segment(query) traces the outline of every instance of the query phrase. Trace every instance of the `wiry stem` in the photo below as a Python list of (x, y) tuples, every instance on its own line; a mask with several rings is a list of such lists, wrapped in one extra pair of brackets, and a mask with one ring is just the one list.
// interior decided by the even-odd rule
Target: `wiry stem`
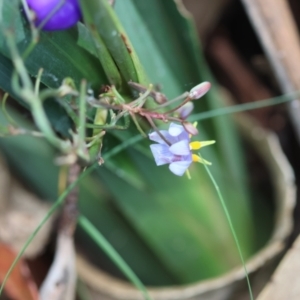
[[(78, 214), (78, 196), (79, 190), (77, 185), (68, 195), (65, 200), (62, 212), (60, 225), (59, 230), (63, 232), (69, 236), (72, 236), (76, 227), (77, 220)], [(81, 167), (80, 166), (77, 162), (73, 164), (69, 167), (67, 183), (68, 186), (74, 183), (77, 179), (81, 171)]]
[(153, 111), (158, 110), (162, 108), (166, 107), (174, 103), (186, 98), (189, 94), (190, 93), (186, 92), (181, 95), (173, 99), (163, 103), (154, 108), (149, 110), (149, 111)]
[(150, 124), (156, 132), (162, 139), (162, 140), (166, 142), (167, 145), (171, 146), (171, 144), (161, 133), (159, 129), (158, 129), (149, 115), (145, 115), (146, 118)]
[[(55, 254), (54, 259), (46, 277), (40, 289), (40, 300), (57, 299), (62, 299), (71, 300), (75, 298), (76, 282), (77, 278), (76, 265), (76, 259), (74, 241), (74, 232), (76, 227), (78, 215), (78, 187), (76, 186), (68, 195), (65, 200), (62, 213), (60, 225), (58, 231)], [(69, 167), (67, 180), (68, 186), (72, 186), (78, 179), (81, 169), (77, 161)]]
[(166, 115), (176, 111), (177, 110), (183, 106), (192, 99), (190, 97), (186, 97), (182, 103), (173, 109), (170, 110), (166, 112), (163, 113)]

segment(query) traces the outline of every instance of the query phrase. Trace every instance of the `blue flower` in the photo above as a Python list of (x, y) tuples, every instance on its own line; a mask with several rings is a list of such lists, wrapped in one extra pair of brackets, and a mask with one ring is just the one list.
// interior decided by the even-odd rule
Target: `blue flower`
[(80, 20), (81, 16), (80, 6), (78, 0), (26, 0), (29, 7), (34, 13), (34, 20), (36, 27), (43, 23), (48, 18), (49, 18), (47, 22), (43, 25), (42, 29), (50, 31), (59, 30), (63, 30), (68, 28), (76, 24)]
[(192, 162), (199, 162), (205, 164), (212, 164), (199, 156), (195, 154), (193, 154), (191, 150), (197, 150), (205, 146), (215, 143), (215, 141), (197, 142), (199, 141), (190, 142), (190, 138), (189, 134), (182, 125), (171, 123), (169, 127), (168, 131), (164, 130), (160, 130), (159, 132), (153, 132), (149, 134), (149, 139), (157, 143), (150, 145), (150, 148), (154, 157), (157, 166), (169, 164), (169, 168), (171, 172), (178, 176), (182, 176), (188, 169)]

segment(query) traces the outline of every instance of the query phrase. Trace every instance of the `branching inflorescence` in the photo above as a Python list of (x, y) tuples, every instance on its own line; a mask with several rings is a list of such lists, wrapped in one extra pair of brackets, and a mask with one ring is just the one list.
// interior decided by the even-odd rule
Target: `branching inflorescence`
[[(66, 159), (60, 160), (63, 164), (67, 162), (73, 163), (79, 159), (88, 163), (96, 158), (101, 165), (103, 161), (101, 154), (102, 136), (109, 130), (123, 130), (128, 128), (131, 118), (140, 133), (156, 143), (150, 146), (153, 156), (157, 165), (169, 164), (170, 171), (181, 177), (193, 161), (207, 164), (211, 164), (190, 151), (215, 143), (214, 141), (200, 142), (190, 142), (191, 137), (198, 134), (197, 127), (186, 120), (193, 109), (193, 101), (200, 98), (210, 90), (210, 82), (204, 82), (196, 86), (191, 90), (172, 100), (168, 100), (164, 94), (155, 90), (152, 84), (147, 87), (135, 82), (128, 83), (132, 90), (132, 95), (138, 95), (132, 101), (128, 100), (128, 93), (125, 99), (113, 85), (104, 87), (99, 97), (94, 97), (88, 88), (87, 80), (82, 80), (78, 90), (72, 79), (66, 78), (58, 89), (46, 89), (40, 90), (40, 83), (43, 71), (42, 69), (38, 72), (36, 84), (32, 84), (21, 55), (18, 52), (12, 33), (8, 31), (5, 34), (15, 68), (12, 84), (17, 95), (29, 105), (33, 118), (40, 132), (32, 131), (32, 135), (44, 137), (64, 155)], [(63, 1), (57, 0), (38, 2), (40, 1), (23, 0), (24, 8), (32, 27), (37, 26), (49, 30), (64, 29), (66, 24), (60, 20), (65, 15), (72, 16), (72, 22), (66, 26), (68, 27), (77, 22), (80, 17), (78, 1), (74, 0)], [(51, 97), (57, 99), (65, 109), (75, 126), (69, 129), (70, 139), (63, 139), (57, 136), (47, 118), (42, 102)], [(30, 132), (11, 124), (4, 134), (22, 134)], [(88, 106), (96, 109), (96, 117), (90, 119), (86, 113)], [(163, 123), (171, 123), (168, 131), (158, 129)], [(93, 129), (92, 134), (86, 136), (86, 128)], [(147, 121), (153, 130), (149, 135), (145, 133), (149, 128)], [(55, 24), (61, 24), (62, 28), (56, 28)]]
[[(7, 94), (3, 98), (3, 109), (9, 124), (6, 129), (1, 127), (2, 135), (30, 134), (37, 137), (43, 137), (64, 156), (55, 161), (61, 165), (68, 165), (68, 174), (65, 185), (73, 186), (83, 168), (92, 161), (96, 159), (100, 165), (104, 162), (101, 155), (102, 139), (107, 130), (123, 130), (128, 128), (131, 118), (140, 134), (157, 143), (149, 145), (155, 161), (158, 166), (168, 164), (171, 172), (178, 176), (182, 176), (188, 169), (192, 162), (211, 164), (199, 155), (193, 154), (192, 151), (214, 143), (214, 141), (191, 141), (192, 136), (198, 135), (198, 131), (195, 124), (191, 124), (187, 119), (193, 109), (192, 101), (198, 99), (210, 90), (210, 82), (203, 82), (184, 94), (172, 100), (168, 100), (166, 96), (154, 89), (153, 84), (146, 87), (136, 82), (127, 83), (132, 89), (132, 95), (137, 96), (129, 101), (128, 89), (125, 97), (119, 93), (114, 85), (105, 86), (99, 97), (95, 97), (88, 87), (87, 79), (82, 79), (78, 88), (71, 78), (65, 78), (58, 89), (41, 88), (43, 69), (39, 69), (35, 85), (28, 73), (24, 62), (38, 41), (39, 29), (46, 30), (63, 30), (72, 26), (81, 18), (79, 0), (47, 0), (41, 1), (23, 0), (23, 6), (32, 31), (32, 42), (23, 54), (19, 53), (14, 34), (11, 30), (3, 30), (4, 35), (14, 68), (12, 79), (12, 88), (16, 95), (25, 102), (31, 112), (33, 119), (38, 130), (32, 130), (23, 128), (14, 121), (6, 111), (5, 106)], [(74, 231), (77, 225), (79, 189), (74, 189), (65, 199), (59, 230), (56, 257), (48, 275), (43, 283), (40, 293), (43, 299), (52, 299), (49, 293), (56, 292), (66, 269), (75, 274), (75, 254), (73, 240)], [(54, 98), (64, 107), (67, 114), (73, 120), (74, 126), (69, 127), (69, 136), (62, 137), (57, 134), (48, 118), (43, 102), (50, 98)], [(73, 298), (76, 284), (76, 275), (64, 283)], [(68, 246), (69, 256), (61, 265), (64, 250), (61, 246), (62, 241)], [(170, 123), (168, 130), (159, 130), (160, 125)], [(94, 108), (94, 116), (87, 115), (87, 108)], [(94, 129), (91, 133), (87, 137), (88, 128)], [(145, 299), (149, 299), (145, 291)], [(150, 134), (145, 134), (152, 129)]]
[[(176, 175), (181, 176), (185, 173), (192, 162), (198, 162), (206, 164), (211, 164), (198, 155), (192, 154), (191, 150), (197, 150), (205, 146), (213, 144), (216, 141), (194, 142), (190, 142), (191, 137), (198, 134), (196, 126), (185, 120), (193, 110), (193, 105), (192, 101), (201, 97), (210, 89), (210, 82), (204, 82), (196, 86), (188, 94), (187, 92), (173, 100), (168, 101), (166, 97), (162, 94), (153, 90), (153, 86), (151, 84), (148, 89), (137, 83), (130, 82), (129, 85), (140, 92), (139, 97), (128, 104), (119, 94), (114, 87), (109, 87), (106, 93), (100, 95), (100, 100), (96, 101), (91, 99), (89, 101), (90, 105), (107, 108), (111, 113), (111, 124), (105, 128), (121, 128), (117, 123), (121, 118), (130, 115), (141, 134), (146, 135), (137, 120), (136, 115), (144, 117), (150, 124), (154, 131), (148, 135), (150, 140), (157, 142), (157, 144), (152, 144), (150, 147), (157, 165), (169, 164), (169, 169)], [(157, 129), (156, 121), (161, 121), (165, 123), (171, 122), (168, 131)], [(155, 108), (150, 109), (146, 108), (146, 103), (150, 97), (156, 102)], [(181, 102), (171, 109), (160, 113), (161, 110), (181, 100)]]
[[(191, 137), (198, 134), (197, 127), (185, 120), (193, 110), (192, 101), (201, 97), (210, 89), (210, 82), (204, 82), (198, 85), (188, 92), (170, 101), (162, 93), (155, 91), (152, 84), (147, 88), (136, 82), (128, 82), (129, 86), (135, 91), (139, 93), (137, 98), (130, 102), (126, 101), (114, 86), (106, 86), (103, 93), (97, 99), (93, 97), (93, 93), (86, 92), (86, 84), (84, 80), (79, 92), (71, 79), (66, 79), (58, 90), (38, 91), (39, 84), (35, 86), (35, 96), (42, 101), (46, 98), (53, 96), (59, 100), (75, 123), (77, 130), (70, 132), (72, 139), (71, 145), (66, 145), (65, 141), (60, 142), (50, 129), (44, 133), (46, 121), (41, 120), (40, 115), (45, 115), (40, 105), (38, 110), (32, 110), (33, 116), (36, 120), (40, 120), (41, 135), (51, 140), (53, 144), (60, 149), (64, 154), (71, 155), (73, 159), (77, 156), (86, 161), (96, 158), (101, 165), (103, 162), (100, 150), (102, 146), (102, 138), (107, 130), (123, 130), (128, 128), (130, 116), (142, 136), (147, 137), (145, 131), (150, 128), (145, 126), (145, 121), (139, 122), (137, 116), (147, 120), (154, 131), (149, 134), (149, 138), (157, 143), (150, 146), (153, 155), (157, 165), (168, 164), (171, 171), (176, 175), (182, 176), (193, 161), (209, 164), (209, 162), (203, 159), (198, 155), (192, 154), (190, 150), (196, 150), (204, 146), (214, 143), (214, 141), (202, 142), (190, 142)], [(24, 8), (28, 19), (32, 25), (44, 30), (63, 30), (75, 24), (82, 17), (78, 0), (47, 0), (43, 1), (23, 0)], [(85, 111), (86, 102), (89, 106), (97, 108), (96, 117), (92, 120), (86, 120)], [(159, 123), (171, 123), (168, 131), (158, 129)], [(93, 136), (86, 137), (85, 128), (93, 128)], [(25, 78), (27, 74), (19, 68), (18, 76)], [(72, 97), (72, 101), (66, 102), (64, 96)], [(33, 103), (32, 108), (37, 108), (38, 99)], [(155, 103), (154, 108), (148, 104), (151, 99)], [(24, 97), (24, 88), (17, 91)], [(41, 69), (38, 79), (42, 76)], [(13, 132), (23, 132), (21, 129)], [(75, 99), (79, 99), (79, 103)]]

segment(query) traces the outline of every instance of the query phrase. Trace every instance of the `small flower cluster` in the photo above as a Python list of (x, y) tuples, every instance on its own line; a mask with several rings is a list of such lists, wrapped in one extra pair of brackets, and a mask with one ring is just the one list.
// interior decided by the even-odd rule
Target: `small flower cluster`
[[(202, 142), (198, 141), (190, 141), (192, 135), (196, 135), (197, 133), (196, 127), (189, 123), (185, 123), (179, 124), (171, 123), (168, 130), (163, 130), (155, 131), (149, 134), (149, 139), (157, 143), (150, 145), (150, 148), (154, 157), (157, 166), (168, 164), (171, 172), (178, 176), (182, 176), (188, 169), (192, 162), (197, 162), (210, 165), (212, 164), (198, 155), (192, 153), (192, 150), (198, 150), (201, 148), (215, 143), (215, 141), (206, 141)], [(183, 120), (191, 113), (193, 107), (191, 104), (190, 100), (198, 99), (202, 96), (209, 90), (210, 86), (209, 82), (204, 82), (191, 90), (186, 99), (177, 111)]]
[(183, 126), (175, 123), (171, 123), (169, 127), (168, 131), (164, 130), (160, 130), (159, 132), (153, 132), (149, 134), (149, 139), (157, 143), (150, 145), (150, 147), (156, 163), (159, 167), (160, 165), (169, 164), (170, 171), (176, 175), (181, 176), (187, 171), (192, 162), (197, 162), (205, 164), (212, 164), (205, 160), (198, 155), (193, 154), (191, 150), (198, 150), (203, 147), (215, 143), (215, 141), (207, 141), (203, 142), (197, 141), (190, 142), (190, 136)]
[[(147, 88), (137, 83), (129, 82), (129, 85), (135, 90), (139, 92), (139, 97), (128, 104), (123, 98), (119, 95), (114, 86), (106, 88), (104, 93), (100, 95), (100, 101), (89, 101), (89, 104), (96, 107), (103, 107), (110, 109), (114, 112), (113, 122), (110, 128), (119, 128), (117, 123), (120, 118), (130, 114), (138, 130), (145, 135), (136, 118), (136, 115), (140, 115), (146, 119), (152, 127), (154, 131), (148, 135), (149, 139), (157, 143), (150, 146), (154, 158), (157, 165), (169, 164), (169, 168), (175, 175), (182, 176), (188, 169), (192, 162), (197, 162), (205, 164), (211, 164), (198, 155), (192, 153), (192, 150), (198, 150), (203, 147), (216, 143), (212, 141), (198, 142), (200, 141), (190, 142), (191, 136), (198, 134), (197, 127), (185, 120), (192, 111), (193, 107), (192, 101), (198, 99), (208, 92), (211, 86), (209, 82), (203, 82), (192, 89), (189, 93), (185, 93), (181, 96), (169, 101), (164, 95), (154, 90), (152, 85)], [(171, 123), (168, 130), (159, 130), (156, 126), (154, 120), (158, 120)], [(155, 109), (148, 109), (143, 106), (150, 97), (157, 103)], [(172, 109), (164, 112), (159, 112), (159, 110), (179, 101), (182, 100), (179, 105)]]

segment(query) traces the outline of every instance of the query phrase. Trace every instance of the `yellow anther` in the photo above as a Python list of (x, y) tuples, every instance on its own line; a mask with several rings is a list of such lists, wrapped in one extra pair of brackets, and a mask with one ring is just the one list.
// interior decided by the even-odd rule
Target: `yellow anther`
[(190, 149), (193, 150), (197, 150), (201, 148), (202, 144), (202, 143), (198, 141), (194, 141), (189, 144), (190, 145)]
[(201, 158), (197, 155), (196, 154), (192, 154), (192, 161), (195, 162), (200, 162)]
[(193, 162), (197, 162), (208, 165), (211, 165), (211, 162), (208, 161), (195, 154), (192, 154), (192, 160)]
[(196, 141), (192, 142), (188, 145), (190, 145), (190, 149), (193, 150), (197, 150), (201, 148), (215, 143), (215, 141), (205, 141), (203, 142)]

